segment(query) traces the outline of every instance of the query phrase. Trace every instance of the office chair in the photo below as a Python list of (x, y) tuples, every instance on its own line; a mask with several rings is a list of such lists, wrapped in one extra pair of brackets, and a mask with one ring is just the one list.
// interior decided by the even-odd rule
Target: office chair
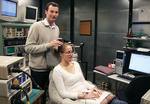
[(150, 75), (147, 75), (143, 76), (139, 76), (133, 79), (127, 87), (126, 92), (125, 92), (128, 104), (140, 104), (141, 98), (150, 88), (150, 83), (149, 85), (150, 81)]

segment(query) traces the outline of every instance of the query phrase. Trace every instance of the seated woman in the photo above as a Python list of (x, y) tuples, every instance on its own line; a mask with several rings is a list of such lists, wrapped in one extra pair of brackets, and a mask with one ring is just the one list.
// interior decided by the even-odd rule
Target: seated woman
[(90, 83), (85, 80), (79, 64), (77, 63), (79, 62), (72, 61), (73, 49), (70, 43), (64, 43), (63, 45), (58, 48), (58, 50), (60, 53), (60, 63), (54, 68), (52, 76), (54, 83), (59, 94), (63, 99), (68, 98), (74, 100), (78, 100), (79, 104), (127, 104), (126, 102), (119, 100), (111, 93), (103, 90), (98, 89), (96, 86), (91, 83)]

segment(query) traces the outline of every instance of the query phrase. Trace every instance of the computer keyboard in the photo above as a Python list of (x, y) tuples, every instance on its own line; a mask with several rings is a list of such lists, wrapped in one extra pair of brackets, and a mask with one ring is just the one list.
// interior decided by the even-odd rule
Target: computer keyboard
[(125, 75), (119, 75), (116, 77), (124, 78), (122, 79), (132, 80), (134, 77), (129, 76)]

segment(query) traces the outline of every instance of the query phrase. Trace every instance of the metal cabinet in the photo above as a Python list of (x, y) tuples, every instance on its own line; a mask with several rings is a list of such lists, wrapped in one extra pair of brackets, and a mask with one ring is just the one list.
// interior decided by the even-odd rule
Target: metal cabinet
[(31, 24), (24, 23), (8, 22), (3, 22), (5, 23), (0, 23), (0, 55), (18, 55), (22, 53), (20, 52), (24, 50), (23, 49), (27, 36), (29, 28)]

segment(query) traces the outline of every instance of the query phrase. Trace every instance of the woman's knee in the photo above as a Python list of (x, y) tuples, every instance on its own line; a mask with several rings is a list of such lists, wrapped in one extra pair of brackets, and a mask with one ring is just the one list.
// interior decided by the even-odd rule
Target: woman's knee
[(129, 104), (127, 102), (117, 99), (119, 98), (114, 98), (111, 102), (110, 104)]

